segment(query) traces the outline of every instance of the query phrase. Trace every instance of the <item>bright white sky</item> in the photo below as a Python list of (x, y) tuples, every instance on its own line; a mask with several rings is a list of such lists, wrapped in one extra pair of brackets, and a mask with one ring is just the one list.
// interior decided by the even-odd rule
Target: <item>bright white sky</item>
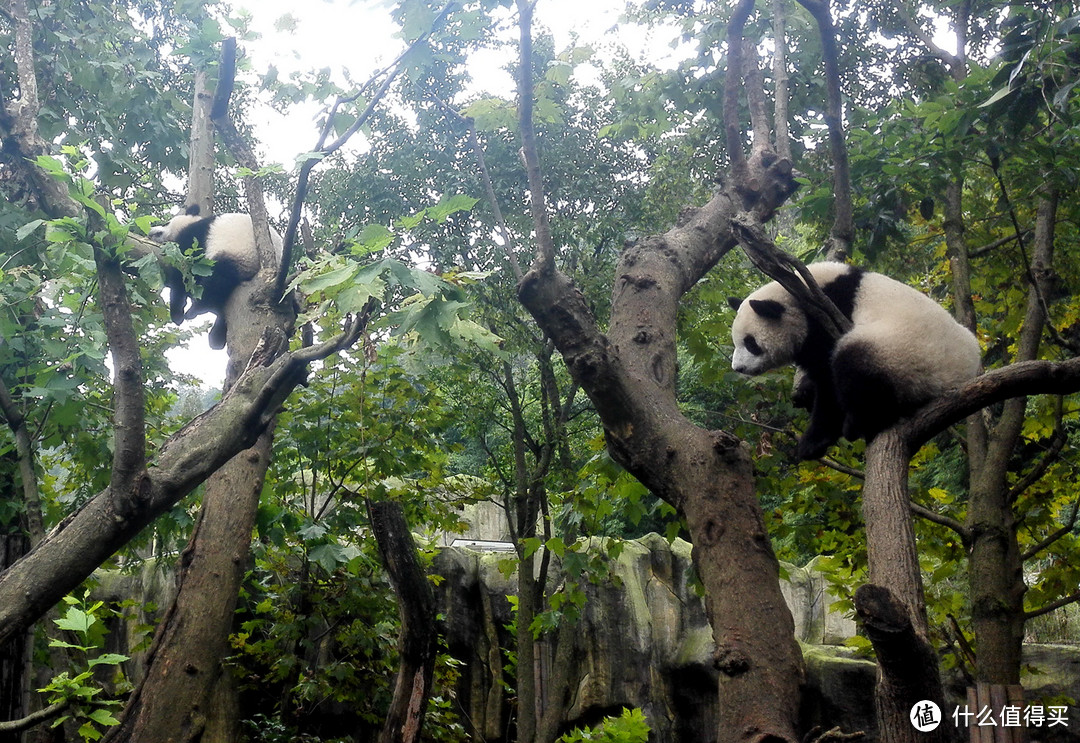
[[(347, 68), (353, 79), (360, 82), (396, 58), (404, 48), (390, 17), (393, 0), (310, 0), (302, 4), (291, 0), (234, 0), (234, 6), (247, 10), (252, 19), (252, 29), (262, 35), (258, 41), (243, 44), (255, 75), (261, 75), (273, 64), (283, 79), (291, 72), (330, 68), (335, 74)], [(551, 30), (558, 48), (564, 48), (575, 34), (582, 43), (597, 45), (618, 40), (635, 55), (662, 64), (673, 65), (674, 55), (669, 45), (671, 36), (648, 34), (640, 28), (619, 27), (617, 39), (614, 30), (627, 0), (539, 0), (533, 21)], [(287, 117), (267, 108), (260, 120), (253, 121), (263, 146), (260, 153), (266, 164), (278, 162), (291, 172), (296, 155), (312, 150), (317, 138), (316, 119), (318, 106), (293, 109)], [(187, 348), (175, 348), (167, 354), (174, 370), (197, 376), (208, 386), (220, 386), (224, 378), (226, 351), (210, 351), (206, 337), (213, 316), (205, 315), (193, 322), (204, 324), (205, 331), (190, 341)], [(472, 72), (477, 91), (512, 96), (513, 80), (503, 69), (510, 60), (493, 53), (481, 54)], [(295, 22), (278, 31), (278, 19), (290, 14)], [(515, 22), (508, 17), (506, 37), (516, 38)]]

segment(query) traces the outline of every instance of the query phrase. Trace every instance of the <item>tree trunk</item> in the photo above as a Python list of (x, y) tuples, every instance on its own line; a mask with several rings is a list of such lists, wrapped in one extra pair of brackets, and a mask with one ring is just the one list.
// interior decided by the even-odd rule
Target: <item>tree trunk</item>
[[(731, 225), (739, 201), (725, 190), (702, 208), (686, 212), (672, 232), (641, 241), (625, 251), (617, 269), (609, 336), (600, 334), (582, 296), (565, 275), (540, 259), (518, 287), (521, 300), (557, 345), (571, 374), (592, 400), (603, 423), (611, 455), (655, 493), (678, 509), (685, 517), (694, 545), (694, 561), (706, 591), (706, 603), (717, 647), (717, 666), (722, 674), (719, 696), (721, 714), (716, 737), (720, 743), (798, 740), (797, 725), (803, 660), (793, 634), (793, 622), (779, 589), (778, 564), (765, 531), (762, 512), (754, 492), (751, 460), (739, 441), (727, 434), (700, 429), (682, 415), (675, 396), (675, 321), (679, 297), (735, 243)], [(771, 190), (770, 181), (785, 179), (783, 164), (765, 166), (758, 183)], [(786, 192), (778, 182), (775, 193)]]
[[(969, 560), (969, 576), (972, 605), (972, 620), (977, 640), (976, 678), (992, 684), (1014, 685), (1020, 682), (1021, 648), (1025, 627), (1023, 563), (1017, 539), (1017, 526), (1008, 478), (1010, 458), (1021, 436), (1026, 413), (1026, 398), (1008, 400), (991, 433), (987, 455), (980, 469), (972, 472), (968, 522), (972, 537)], [(1030, 283), (1027, 307), (1014, 361), (1036, 359), (1046, 319), (1040, 280), (1051, 270), (1059, 193), (1048, 181), (1039, 201), (1029, 278)]]
[(178, 576), (179, 590), (173, 604), (159, 625), (147, 662), (147, 677), (130, 699), (120, 726), (112, 729), (104, 739), (107, 743), (184, 743), (201, 740), (212, 691), (222, 670), (221, 661), (228, 651), (228, 641), (241, 580), (247, 568), (250, 541), (266, 468), (269, 462), (273, 429), (264, 432), (255, 446), (232, 459), (208, 481), (202, 510), (191, 540), (183, 555)]
[[(536, 739), (538, 698), (537, 647), (532, 629), (532, 623), (538, 610), (535, 599), (537, 592), (534, 561), (535, 554), (519, 559), (517, 577), (517, 610), (515, 615), (516, 663), (517, 728), (515, 743), (532, 743)], [(535, 526), (532, 533), (522, 533), (520, 539), (535, 537)]]
[(860, 587), (855, 594), (856, 611), (863, 621), (863, 626), (876, 651), (880, 671), (875, 690), (875, 706), (879, 739), (888, 743), (935, 743), (947, 740), (945, 722), (940, 716), (935, 716), (940, 725), (936, 730), (923, 732), (914, 727), (909, 716), (915, 705), (927, 701), (934, 702), (942, 715), (945, 708), (936, 653), (926, 638), (913, 624), (910, 609), (888, 589), (880, 585), (869, 584)]
[(431, 694), (437, 644), (435, 626), (436, 607), (433, 591), (420, 561), (400, 503), (389, 501), (369, 502), (372, 527), (384, 565), (396, 593), (401, 621), (399, 641), (399, 668), (389, 712), (379, 737), (379, 743), (419, 743), (427, 704)]
[[(531, 2), (518, 0), (522, 44), (518, 77), (519, 117), (537, 248), (536, 259), (519, 285), (520, 300), (561, 353), (572, 377), (591, 398), (604, 427), (608, 450), (619, 463), (684, 516), (694, 544), (693, 559), (705, 588), (706, 606), (716, 642), (716, 666), (720, 669), (718, 743), (796, 741), (803, 665), (791, 618), (779, 588), (779, 569), (755, 494), (750, 454), (735, 437), (697, 427), (681, 413), (676, 395), (676, 322), (680, 298), (737, 243), (732, 221), (742, 214), (764, 223), (795, 189), (790, 161), (777, 157), (766, 138), (756, 136), (750, 158), (742, 150), (746, 127), (737, 121), (743, 27), (753, 5), (741, 1), (729, 24), (725, 125), (733, 175), (705, 206), (684, 210), (673, 230), (637, 242), (623, 252), (616, 270), (608, 334), (601, 333), (594, 315), (571, 280), (557, 268), (532, 120)], [(764, 91), (746, 85), (751, 111), (763, 112)], [(763, 123), (760, 114), (754, 124), (756, 134)]]
[(909, 448), (895, 428), (881, 433), (870, 442), (866, 451), (866, 477), (863, 489), (863, 510), (868, 554), (869, 582), (856, 592), (856, 608), (877, 653), (879, 673), (875, 691), (875, 711), (881, 740), (894, 743), (943, 740), (944, 732), (920, 732), (910, 723), (909, 714), (915, 703), (928, 700), (944, 709), (944, 694), (936, 655), (929, 641), (923, 584), (916, 546), (908, 493)]

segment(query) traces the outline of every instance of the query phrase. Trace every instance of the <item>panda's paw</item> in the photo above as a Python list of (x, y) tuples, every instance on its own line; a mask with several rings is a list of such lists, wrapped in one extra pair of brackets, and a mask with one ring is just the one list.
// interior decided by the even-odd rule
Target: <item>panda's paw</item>
[(800, 460), (815, 460), (824, 456), (834, 441), (820, 437), (811, 437), (804, 435), (799, 441), (797, 449), (797, 453)]
[(210, 347), (215, 350), (219, 350), (225, 347), (227, 340), (227, 324), (223, 316), (219, 316), (215, 321), (210, 331), (208, 339)]
[(808, 375), (797, 375), (794, 383), (792, 397), (792, 402), (795, 407), (810, 411), (813, 409), (817, 393), (817, 390), (815, 385)]

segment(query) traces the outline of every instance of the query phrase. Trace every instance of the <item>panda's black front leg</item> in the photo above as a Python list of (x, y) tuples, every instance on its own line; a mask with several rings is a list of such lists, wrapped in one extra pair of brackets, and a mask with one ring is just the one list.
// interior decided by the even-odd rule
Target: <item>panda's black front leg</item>
[(799, 441), (797, 452), (800, 460), (811, 460), (820, 458), (840, 437), (845, 417), (837, 401), (832, 381), (827, 376), (823, 379), (817, 375), (807, 373), (809, 381), (800, 382), (799, 393), (805, 393), (807, 385), (811, 386), (813, 393), (813, 402), (809, 425)]
[(182, 323), (185, 318), (185, 312), (188, 296), (182, 273), (173, 267), (166, 267), (165, 272), (165, 283), (170, 292), (169, 298), (170, 314), (172, 322), (178, 325)]

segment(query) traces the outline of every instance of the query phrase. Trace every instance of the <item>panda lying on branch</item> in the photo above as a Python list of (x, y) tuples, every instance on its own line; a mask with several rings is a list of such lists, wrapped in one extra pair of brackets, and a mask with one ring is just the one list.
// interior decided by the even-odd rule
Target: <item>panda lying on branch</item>
[(940, 305), (911, 287), (879, 274), (832, 261), (807, 265), (816, 283), (854, 326), (835, 342), (819, 323), (807, 315), (791, 295), (775, 281), (759, 288), (743, 301), (732, 297), (728, 302), (737, 312), (732, 328), (734, 351), (731, 368), (742, 374), (755, 375), (794, 362), (801, 378), (796, 389), (796, 403), (811, 410), (810, 424), (798, 443), (800, 459), (818, 459), (842, 436), (852, 442), (862, 437), (869, 441), (902, 418), (910, 416), (926, 403), (977, 375), (980, 365), (980, 348), (973, 334), (954, 320)]
[[(205, 312), (212, 312), (217, 316), (208, 338), (211, 348), (218, 349), (225, 347), (227, 332), (225, 309), (227, 301), (237, 286), (255, 276), (260, 268), (251, 218), (248, 214), (232, 213), (200, 217), (198, 205), (192, 205), (182, 214), (175, 216), (165, 225), (152, 228), (148, 236), (157, 243), (175, 242), (183, 252), (195, 255), (202, 255), (215, 262), (210, 275), (196, 278), (196, 284), (202, 288), (201, 297), (193, 298), (190, 308), (186, 308), (188, 296), (181, 271), (173, 267), (166, 267), (166, 284), (170, 290), (170, 309), (172, 322), (179, 324)], [(271, 227), (270, 233), (279, 264), (282, 252), (282, 239)]]

